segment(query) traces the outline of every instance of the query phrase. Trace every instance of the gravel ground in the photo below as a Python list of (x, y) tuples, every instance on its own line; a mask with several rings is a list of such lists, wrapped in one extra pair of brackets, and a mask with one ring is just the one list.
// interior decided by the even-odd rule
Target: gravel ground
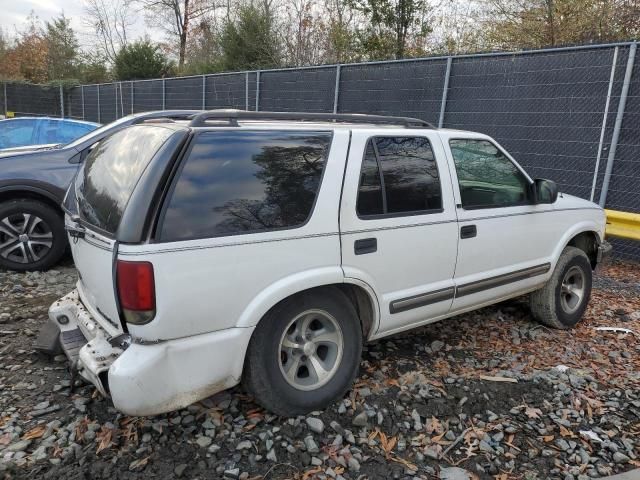
[[(349, 395), (324, 411), (297, 418), (281, 418), (263, 411), (237, 387), (182, 410), (153, 418), (135, 418), (119, 415), (92, 387), (79, 383), (72, 393), (64, 358), (49, 359), (35, 353), (31, 346), (52, 302), (69, 291), (76, 281), (75, 270), (69, 262), (48, 273), (0, 273), (0, 477), (49, 479), (152, 478), (330, 479), (403, 478), (585, 479), (629, 471), (640, 464), (640, 265), (616, 263), (603, 270), (596, 279), (591, 304), (581, 325), (570, 331), (552, 331), (533, 322), (523, 300), (512, 301), (372, 343), (365, 348), (359, 379)], [(595, 330), (601, 326), (628, 328), (637, 334)]]

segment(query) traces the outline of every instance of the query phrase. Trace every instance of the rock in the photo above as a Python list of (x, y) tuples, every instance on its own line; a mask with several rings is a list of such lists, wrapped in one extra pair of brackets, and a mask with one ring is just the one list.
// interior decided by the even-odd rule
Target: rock
[(6, 448), (6, 451), (11, 452), (21, 452), (27, 449), (31, 443), (31, 440), (21, 440), (19, 441), (14, 443), (10, 445)]
[(320, 419), (316, 417), (307, 417), (306, 422), (310, 430), (314, 432), (319, 434), (323, 433), (325, 427), (323, 421)]
[(624, 464), (629, 462), (630, 458), (626, 455), (620, 452), (615, 452), (613, 455), (613, 459), (615, 463), (620, 464)]
[(362, 412), (355, 416), (352, 422), (354, 426), (362, 427), (366, 426), (368, 422), (368, 417), (365, 411)]
[(481, 451), (489, 453), (494, 453), (494, 449), (493, 448), (489, 443), (484, 440), (481, 440), (479, 444), (479, 447), (480, 451)]
[(236, 447), (236, 450), (247, 450), (252, 448), (252, 444), (251, 441), (247, 440), (245, 440), (240, 442), (239, 442)]
[(439, 340), (436, 340), (431, 343), (430, 347), (433, 352), (434, 353), (435, 353), (441, 350), (445, 345), (445, 343)]
[(468, 471), (458, 467), (451, 467), (447, 468), (441, 468), (439, 476), (440, 480), (471, 480), (472, 476)]
[(197, 445), (201, 448), (205, 448), (209, 446), (212, 442), (212, 438), (205, 436), (201, 436), (196, 439), (196, 441)]
[(347, 463), (350, 471), (357, 472), (360, 470), (360, 464), (357, 459), (352, 456), (350, 456)]
[(184, 463), (177, 465), (174, 469), (174, 473), (177, 477), (181, 477), (184, 473), (188, 465)]
[(229, 469), (224, 471), (224, 476), (225, 478), (234, 479), (238, 479), (240, 474), (240, 469), (238, 468), (232, 468), (234, 469)]
[(314, 453), (318, 453), (320, 450), (317, 444), (313, 438), (313, 437), (309, 435), (309, 436), (305, 437), (304, 441), (307, 452), (312, 454)]
[(564, 451), (568, 451), (572, 449), (571, 448), (567, 441), (566, 441), (563, 439), (559, 439), (555, 441), (555, 445), (559, 448)]
[(268, 452), (266, 456), (267, 459), (273, 462), (277, 462), (277, 457), (274, 449), (272, 447)]

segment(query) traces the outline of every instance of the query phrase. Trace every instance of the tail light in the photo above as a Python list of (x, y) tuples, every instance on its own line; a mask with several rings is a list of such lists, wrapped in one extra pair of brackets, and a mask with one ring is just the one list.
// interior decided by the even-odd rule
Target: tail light
[(155, 286), (153, 265), (149, 262), (134, 262), (118, 260), (116, 268), (116, 278), (118, 298), (126, 321), (133, 324), (145, 324), (153, 320), (156, 311), (155, 296)]

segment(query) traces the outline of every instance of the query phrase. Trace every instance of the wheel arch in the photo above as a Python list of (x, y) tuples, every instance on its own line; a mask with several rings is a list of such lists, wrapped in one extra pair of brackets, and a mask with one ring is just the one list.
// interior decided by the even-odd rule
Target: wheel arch
[(245, 309), (235, 326), (247, 328), (254, 327), (275, 307), (282, 302), (292, 297), (311, 291), (326, 288), (336, 288), (342, 292), (353, 305), (357, 313), (365, 342), (376, 331), (379, 320), (379, 309), (377, 299), (374, 292), (368, 285), (351, 278), (345, 278), (340, 267), (326, 267), (292, 275), (280, 280), (259, 293)]
[(595, 268), (597, 261), (597, 255), (598, 247), (604, 239), (601, 226), (595, 220), (585, 220), (571, 226), (565, 233), (558, 244), (553, 254), (553, 263), (552, 267), (554, 268), (558, 261), (563, 250), (568, 246), (579, 248), (587, 254), (593, 268)]
[(62, 215), (61, 203), (64, 195), (64, 191), (56, 187), (48, 186), (44, 186), (40, 184), (42, 182), (26, 182), (6, 185), (0, 185), (0, 203), (14, 200), (27, 199), (39, 201), (51, 207)]

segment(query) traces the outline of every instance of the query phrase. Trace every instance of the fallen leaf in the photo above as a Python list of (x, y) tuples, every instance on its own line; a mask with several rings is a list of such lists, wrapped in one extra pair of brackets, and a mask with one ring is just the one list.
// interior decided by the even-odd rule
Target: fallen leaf
[(22, 437), (23, 440), (30, 440), (42, 437), (45, 432), (47, 428), (46, 424), (42, 424), (33, 428), (24, 434)]
[(536, 419), (540, 418), (540, 415), (542, 415), (542, 411), (540, 409), (532, 407), (527, 406), (525, 409), (525, 413), (529, 419)]

